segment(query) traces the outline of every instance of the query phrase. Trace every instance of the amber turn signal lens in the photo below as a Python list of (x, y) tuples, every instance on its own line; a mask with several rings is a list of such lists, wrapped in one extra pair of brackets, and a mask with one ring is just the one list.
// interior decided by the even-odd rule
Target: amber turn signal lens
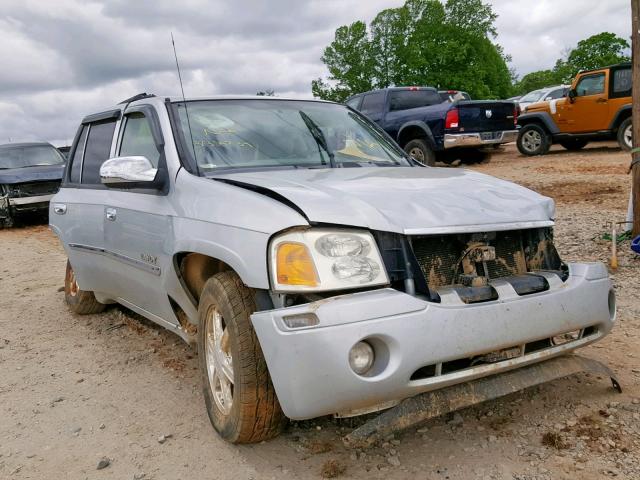
[(277, 250), (276, 270), (278, 283), (282, 285), (294, 285), (314, 287), (319, 285), (318, 274), (308, 249), (306, 245), (300, 243), (286, 242), (278, 245)]

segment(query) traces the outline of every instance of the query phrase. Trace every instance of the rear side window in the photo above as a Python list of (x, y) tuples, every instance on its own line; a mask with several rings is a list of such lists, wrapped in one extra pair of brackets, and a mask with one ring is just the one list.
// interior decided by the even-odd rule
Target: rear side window
[(578, 96), (587, 96), (600, 94), (604, 93), (605, 79), (605, 73), (599, 73), (597, 74), (589, 75), (582, 78), (579, 82), (576, 88)]
[(86, 184), (101, 184), (100, 180), (99, 169), (103, 162), (109, 158), (111, 145), (116, 122), (113, 120), (108, 120), (91, 124), (89, 129), (83, 162), (81, 183)]
[(624, 69), (620, 69), (612, 71), (613, 84), (611, 97), (617, 98), (620, 97), (631, 96), (632, 92), (632, 71), (629, 67)]
[(346, 102), (346, 105), (354, 109), (358, 109), (358, 106), (360, 102), (361, 98), (362, 97), (356, 97)]
[(70, 166), (70, 174), (69, 178), (70, 182), (75, 183), (80, 183), (80, 174), (82, 165), (82, 161), (88, 129), (88, 125), (84, 125), (83, 127), (74, 151)]
[(443, 101), (439, 93), (431, 90), (402, 90), (398, 91), (392, 91), (390, 95), (390, 111), (398, 111), (421, 107), (439, 104)]
[(378, 113), (383, 111), (384, 103), (384, 92), (376, 92), (364, 96), (360, 110), (363, 114), (374, 113)]
[(133, 113), (127, 116), (124, 132), (122, 138), (119, 156), (144, 156), (151, 162), (154, 167), (158, 166), (159, 159), (160, 155), (156, 146), (148, 119), (141, 113)]

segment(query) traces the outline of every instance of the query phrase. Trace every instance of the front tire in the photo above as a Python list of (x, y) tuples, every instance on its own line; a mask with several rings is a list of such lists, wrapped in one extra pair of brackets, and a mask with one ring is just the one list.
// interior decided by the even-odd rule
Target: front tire
[(256, 309), (253, 291), (244, 285), (236, 272), (226, 271), (214, 275), (204, 285), (199, 304), (198, 355), (206, 407), (212, 425), (222, 438), (232, 443), (254, 443), (275, 437), (281, 432), (286, 422), (286, 418), (281, 410), (258, 339), (252, 326), (250, 316)]
[(572, 151), (578, 151), (584, 148), (588, 143), (588, 141), (581, 139), (567, 139), (559, 142), (561, 146), (567, 150)]
[(618, 129), (617, 138), (618, 143), (621, 148), (626, 151), (631, 151), (633, 143), (632, 142), (633, 135), (632, 122), (632, 118), (628, 118), (623, 121)]
[(428, 166), (434, 166), (436, 161), (435, 153), (425, 139), (415, 139), (410, 141), (405, 145), (404, 150), (407, 154), (413, 157), (418, 162)]
[(527, 124), (520, 129), (517, 141), (517, 147), (521, 154), (528, 156), (544, 155), (549, 151), (552, 141), (550, 136), (544, 128), (537, 124)]
[(87, 291), (80, 289), (72, 267), (69, 261), (67, 261), (64, 287), (65, 301), (71, 310), (77, 314), (83, 315), (90, 314), (96, 314), (102, 312), (106, 307), (106, 305), (97, 301), (92, 291)]

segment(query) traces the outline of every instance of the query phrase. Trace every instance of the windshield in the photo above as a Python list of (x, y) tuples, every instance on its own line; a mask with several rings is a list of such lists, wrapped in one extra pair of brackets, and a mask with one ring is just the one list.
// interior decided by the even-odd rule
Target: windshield
[(6, 169), (38, 166), (61, 165), (64, 163), (64, 159), (57, 149), (50, 145), (32, 145), (34, 146), (8, 147), (4, 147), (0, 148), (0, 169)]
[(522, 102), (536, 102), (541, 99), (543, 95), (546, 90), (537, 90), (533, 91), (522, 97), (519, 101)]
[(343, 105), (309, 101), (281, 100), (204, 100), (187, 102), (187, 113), (184, 102), (174, 103), (174, 110), (177, 114), (180, 132), (185, 149), (195, 156), (201, 174), (205, 175), (229, 168), (266, 168), (277, 167), (328, 168), (332, 165), (342, 167), (410, 165), (403, 152), (367, 120)]

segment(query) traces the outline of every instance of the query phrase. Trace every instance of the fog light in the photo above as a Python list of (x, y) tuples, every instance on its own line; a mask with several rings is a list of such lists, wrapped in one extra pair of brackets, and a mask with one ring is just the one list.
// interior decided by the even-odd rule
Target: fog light
[(349, 353), (349, 364), (353, 371), (359, 375), (363, 375), (369, 371), (373, 365), (375, 356), (373, 349), (370, 344), (362, 340), (353, 346)]

